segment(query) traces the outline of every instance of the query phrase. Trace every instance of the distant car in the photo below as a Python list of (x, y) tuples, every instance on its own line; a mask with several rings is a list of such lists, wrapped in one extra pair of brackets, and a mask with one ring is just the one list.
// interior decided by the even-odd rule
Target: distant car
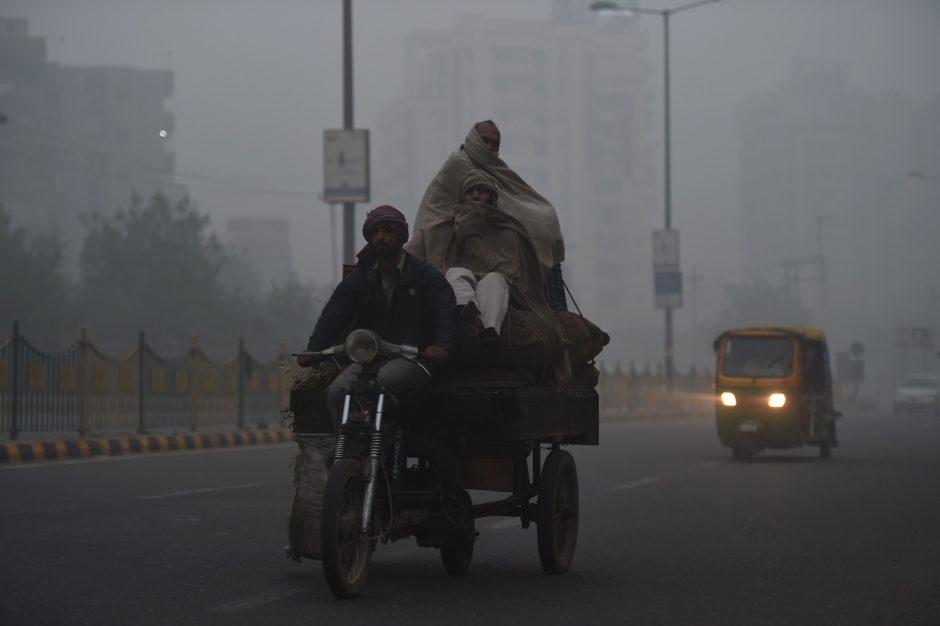
[(893, 405), (894, 413), (909, 412), (932, 412), (940, 415), (940, 375), (930, 374), (918, 374), (910, 377), (899, 386), (895, 393)]

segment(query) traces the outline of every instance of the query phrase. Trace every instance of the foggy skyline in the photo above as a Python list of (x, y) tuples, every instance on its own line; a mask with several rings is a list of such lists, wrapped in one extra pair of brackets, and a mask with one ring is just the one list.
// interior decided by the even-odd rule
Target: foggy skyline
[[(30, 35), (47, 39), (49, 61), (65, 65), (99, 65), (167, 69), (174, 73), (174, 92), (167, 104), (177, 127), (167, 146), (176, 158), (178, 177), (201, 210), (211, 216), (213, 229), (223, 234), (226, 219), (244, 217), (289, 217), (292, 221), (292, 253), (298, 275), (321, 284), (332, 282), (330, 211), (317, 197), (321, 190), (322, 129), (342, 127), (341, 2), (286, 1), (263, 7), (247, 1), (166, 2), (155, 5), (139, 1), (87, 0), (77, 3), (48, 0), (3, 0), (0, 15), (29, 18)], [(843, 72), (852, 91), (875, 96), (892, 93), (918, 107), (940, 94), (940, 3), (928, 0), (894, 2), (726, 0), (672, 18), (673, 222), (682, 235), (682, 257), (686, 280), (685, 308), (676, 312), (678, 331), (690, 331), (689, 274), (693, 269), (703, 278), (698, 286), (698, 321), (719, 315), (722, 283), (749, 279), (756, 272), (743, 257), (738, 222), (742, 214), (738, 124), (742, 105), (752, 97), (771, 94), (801, 71), (828, 70)], [(531, 20), (551, 19), (552, 0), (457, 2), (354, 0), (355, 127), (373, 129), (378, 112), (404, 94), (403, 39), (417, 29), (449, 30), (462, 15)], [(653, 129), (657, 200), (649, 212), (649, 229), (662, 227), (661, 171), (662, 45), (660, 19), (648, 15), (640, 20), (649, 42), (646, 55), (653, 69), (649, 84), (656, 123)], [(940, 178), (940, 163), (903, 162), (883, 176), (901, 181), (910, 169)], [(916, 196), (937, 207), (940, 186), (927, 180)], [(506, 162), (514, 163), (513, 128), (503, 125)], [(642, 6), (660, 9), (683, 3), (646, 2)], [(382, 203), (382, 189), (373, 189), (371, 205)], [(357, 226), (368, 206), (359, 205)], [(478, 119), (491, 118), (491, 111), (479, 111)], [(411, 218), (417, 207), (400, 207)], [(651, 312), (652, 324), (659, 324), (658, 312)], [(650, 272), (648, 266), (625, 271)], [(678, 356), (689, 347), (677, 344)], [(463, 136), (453, 137), (454, 149)]]

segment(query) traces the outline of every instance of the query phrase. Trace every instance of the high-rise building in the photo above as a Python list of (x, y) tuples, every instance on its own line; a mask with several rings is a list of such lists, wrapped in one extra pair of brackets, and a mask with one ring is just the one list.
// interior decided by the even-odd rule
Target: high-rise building
[(899, 219), (905, 211), (904, 177), (910, 167), (912, 106), (897, 94), (866, 94), (853, 89), (844, 70), (798, 66), (793, 77), (773, 92), (751, 97), (740, 112), (741, 171), (740, 202), (742, 209), (743, 255), (749, 266), (771, 278), (787, 277), (786, 287), (798, 294), (820, 323), (826, 323), (832, 298), (852, 298), (856, 305), (864, 306), (865, 294), (838, 287), (857, 283), (853, 276), (888, 284), (893, 272), (902, 269), (877, 251), (893, 248), (902, 229)]
[[(896, 92), (868, 93), (853, 85), (847, 71), (800, 65), (790, 79), (771, 92), (751, 97), (741, 109), (739, 120), (743, 255), (748, 269), (795, 297), (827, 331), (833, 351), (844, 350), (858, 340), (866, 345), (866, 384), (877, 385), (914, 366), (894, 343), (898, 327), (932, 327), (937, 321), (935, 268), (940, 266), (940, 250), (936, 242), (940, 227), (940, 183), (930, 180), (929, 170), (940, 163), (937, 140), (940, 136), (939, 98), (917, 107)], [(933, 351), (924, 358), (935, 364)]]
[(74, 243), (82, 213), (95, 211), (108, 214), (128, 205), (134, 192), (146, 198), (158, 191), (175, 200), (185, 191), (174, 182), (175, 162), (165, 143), (173, 132), (173, 117), (165, 107), (173, 89), (173, 74), (165, 70), (144, 70), (126, 67), (71, 67), (47, 62), (45, 40), (29, 35), (25, 18), (0, 18), (0, 110), (7, 122), (0, 126), (0, 201), (16, 222), (33, 231), (55, 233)]
[(552, 20), (495, 20), (471, 16), (457, 21), (452, 30), (413, 32), (406, 39), (405, 97), (385, 109), (379, 117), (373, 161), (374, 184), (381, 197), (405, 209), (413, 217), (426, 187), (447, 156), (460, 145), (474, 122), (492, 118), (501, 129), (503, 142), (500, 153), (507, 163), (557, 208), (566, 243), (565, 278), (584, 313), (612, 332), (642, 317), (654, 318), (651, 260), (650, 213), (659, 213), (656, 201), (654, 139), (659, 137), (653, 112), (652, 66), (645, 56), (646, 30), (634, 19), (603, 19), (591, 13), (586, 2), (557, 2)]

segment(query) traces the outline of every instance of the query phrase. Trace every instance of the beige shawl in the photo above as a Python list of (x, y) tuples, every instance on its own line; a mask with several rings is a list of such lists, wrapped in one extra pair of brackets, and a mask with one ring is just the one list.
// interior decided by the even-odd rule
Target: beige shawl
[(453, 218), (455, 205), (459, 203), (461, 183), (471, 170), (480, 170), (495, 179), (500, 194), (499, 205), (501, 212), (514, 218), (535, 252), (542, 284), (547, 280), (553, 267), (564, 260), (564, 243), (557, 215), (552, 204), (532, 188), (494, 153), (488, 149), (473, 125), (461, 147), (449, 156), (426, 190), (415, 219), (412, 238), (405, 247), (409, 252), (442, 268), (446, 266), (442, 256), (449, 247), (451, 231), (442, 227), (442, 219)]

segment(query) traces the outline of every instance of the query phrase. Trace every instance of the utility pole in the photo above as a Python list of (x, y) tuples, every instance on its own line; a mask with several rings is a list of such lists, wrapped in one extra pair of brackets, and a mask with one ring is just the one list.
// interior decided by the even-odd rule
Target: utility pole
[(827, 264), (827, 260), (823, 253), (823, 224), (832, 220), (825, 216), (816, 216), (816, 223), (817, 254), (818, 266), (818, 271), (820, 295), (819, 302), (820, 309), (819, 318), (819, 325), (825, 327), (828, 316)]
[(697, 322), (697, 285), (702, 280), (702, 276), (698, 274), (697, 269), (693, 266), (691, 277), (691, 298), (692, 320), (692, 329), (693, 335), (696, 334), (698, 325)]
[[(343, 0), (343, 107), (344, 129), (349, 130), (353, 129), (353, 88), (352, 27), (352, 0)], [(354, 237), (355, 204), (347, 201), (343, 206), (343, 263), (350, 264), (355, 264)]]

